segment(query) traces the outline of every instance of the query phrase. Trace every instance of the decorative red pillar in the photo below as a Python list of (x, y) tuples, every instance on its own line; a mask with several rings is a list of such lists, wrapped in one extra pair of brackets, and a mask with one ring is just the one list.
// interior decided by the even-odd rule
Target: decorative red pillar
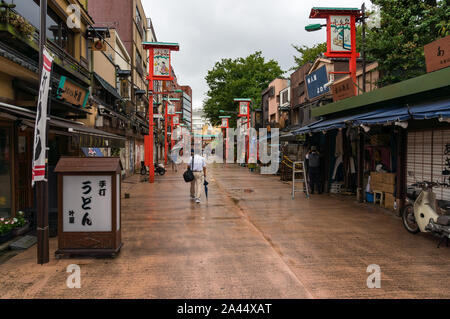
[[(149, 135), (145, 137), (145, 165), (149, 167), (149, 182), (154, 184), (154, 166), (153, 149), (154, 139), (153, 98), (153, 81), (169, 81), (173, 80), (171, 64), (171, 51), (179, 51), (179, 44), (175, 43), (147, 42), (143, 42), (144, 49), (149, 51), (149, 74), (147, 78), (149, 82)], [(166, 142), (167, 144), (167, 137)]]

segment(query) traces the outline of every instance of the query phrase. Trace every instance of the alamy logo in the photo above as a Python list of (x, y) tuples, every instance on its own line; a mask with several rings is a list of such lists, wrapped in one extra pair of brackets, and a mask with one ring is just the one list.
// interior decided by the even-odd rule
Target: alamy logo
[(367, 281), (367, 287), (370, 289), (379, 288), (377, 289), (381, 288), (381, 270), (380, 266), (375, 264), (372, 264), (368, 266), (366, 272), (368, 273), (372, 273), (368, 276)]
[(81, 11), (79, 6), (77, 5), (72, 5), (74, 4), (67, 6), (66, 12), (68, 13), (67, 24), (68, 28), (73, 29), (80, 29), (81, 27)]
[(78, 289), (81, 288), (81, 270), (80, 266), (75, 264), (70, 264), (72, 265), (67, 266), (66, 272), (71, 274), (67, 277), (66, 283), (67, 287), (71, 289), (76, 288)]
[[(275, 174), (278, 172), (280, 159), (279, 147), (279, 129), (273, 128), (268, 136), (267, 129), (260, 129), (258, 134), (255, 128), (250, 128), (249, 130), (228, 128), (226, 131), (226, 139), (221, 132), (203, 149), (203, 139), (202, 135), (194, 135), (194, 150), (196, 154), (200, 154), (204, 156), (208, 164), (215, 163), (224, 164), (224, 147), (226, 152), (225, 157), (226, 163), (255, 164), (259, 161), (260, 163), (265, 164), (261, 168), (261, 174)], [(191, 146), (192, 138), (190, 132), (178, 127), (172, 135), (172, 140), (176, 143), (171, 152), (171, 158), (175, 164), (190, 163)]]

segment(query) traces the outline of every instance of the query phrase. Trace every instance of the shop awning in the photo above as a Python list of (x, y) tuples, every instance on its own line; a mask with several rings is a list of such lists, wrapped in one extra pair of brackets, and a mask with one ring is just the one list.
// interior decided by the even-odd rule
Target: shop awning
[(450, 118), (450, 99), (443, 100), (429, 103), (423, 103), (419, 105), (416, 105), (410, 108), (410, 111), (412, 115), (413, 119), (420, 120), (438, 118)]
[[(80, 123), (65, 119), (53, 116), (51, 116), (49, 122), (50, 127), (56, 128), (65, 130), (54, 131), (55, 134), (70, 135), (82, 135), (110, 141), (115, 145), (123, 146), (127, 138), (114, 134), (80, 124)], [(36, 114), (35, 112), (16, 106), (4, 103), (0, 103), (0, 114), (3, 113), (11, 115), (11, 119), (17, 120), (21, 120), (22, 123), (30, 127), (34, 127)], [(91, 145), (86, 145), (84, 146), (88, 147)], [(87, 141), (85, 144), (89, 144)]]
[(407, 120), (411, 117), (409, 112), (408, 107), (392, 107), (378, 110), (374, 112), (361, 114), (353, 121), (353, 126), (366, 125), (380, 125), (399, 121), (403, 121)]
[(114, 87), (110, 85), (107, 81), (102, 78), (101, 76), (94, 72), (94, 76), (99, 83), (100, 83), (103, 88), (117, 99), (121, 99), (121, 97)]
[(378, 125), (396, 122), (399, 121), (406, 121), (411, 119), (418, 120), (422, 120), (438, 118), (450, 118), (450, 98), (445, 100), (437, 101), (399, 107), (394, 107), (382, 109), (373, 114), (366, 113), (358, 116), (358, 117), (353, 124), (355, 126), (363, 124), (366, 125)]

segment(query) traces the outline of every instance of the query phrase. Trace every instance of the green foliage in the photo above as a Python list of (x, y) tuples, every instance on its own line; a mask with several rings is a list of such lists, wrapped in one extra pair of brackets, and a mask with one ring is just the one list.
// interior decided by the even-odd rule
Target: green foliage
[(290, 70), (295, 70), (299, 68), (305, 64), (309, 62), (312, 62), (316, 60), (316, 58), (327, 50), (327, 46), (326, 42), (325, 42), (312, 46), (313, 47), (308, 47), (305, 45), (298, 46), (293, 44), (292, 43), (292, 47), (301, 55), (299, 56), (294, 56), (295, 63), (296, 65)]
[(18, 212), (17, 216), (14, 218), (0, 218), (0, 235), (4, 235), (8, 233), (14, 229), (17, 228), (23, 227), (26, 223), (23, 212)]
[(397, 82), (421, 75), (426, 72), (426, 68), (424, 54), (424, 46), (442, 36), (448, 34), (450, 13), (448, 4), (448, 0), (441, 1), (425, 0), (404, 0), (400, 1), (394, 0), (372, 0), (373, 4), (380, 6), (381, 10), (381, 28), (367, 31), (366, 41), (367, 55), (368, 60), (379, 61), (379, 70), (383, 72), (379, 85), (385, 85)]
[[(253, 107), (258, 108), (261, 103), (261, 92), (267, 87), (270, 82), (284, 73), (277, 62), (273, 60), (266, 61), (261, 52), (258, 51), (245, 58), (229, 59), (223, 59), (215, 64), (214, 68), (210, 70), (205, 78), (209, 88), (203, 107), (205, 115), (213, 125), (217, 125), (221, 122), (219, 116), (230, 115), (230, 127), (234, 127), (236, 123), (238, 106), (234, 99), (237, 98), (249, 98), (253, 99)], [(219, 113), (222, 110), (233, 113)]]

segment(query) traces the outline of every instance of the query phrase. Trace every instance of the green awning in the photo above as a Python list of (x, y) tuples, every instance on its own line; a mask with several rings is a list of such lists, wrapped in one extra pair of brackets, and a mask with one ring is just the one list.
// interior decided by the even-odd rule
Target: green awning
[[(417, 77), (397, 83), (360, 95), (332, 103), (324, 105), (320, 107), (312, 108), (311, 113), (311, 117), (317, 117), (333, 113), (354, 109), (365, 106), (387, 103), (393, 100), (400, 99), (419, 94), (423, 94), (429, 91), (442, 89), (439, 93), (443, 96), (450, 93), (450, 68), (446, 68), (441, 70), (433, 72)], [(417, 102), (415, 98), (412, 100)]]

